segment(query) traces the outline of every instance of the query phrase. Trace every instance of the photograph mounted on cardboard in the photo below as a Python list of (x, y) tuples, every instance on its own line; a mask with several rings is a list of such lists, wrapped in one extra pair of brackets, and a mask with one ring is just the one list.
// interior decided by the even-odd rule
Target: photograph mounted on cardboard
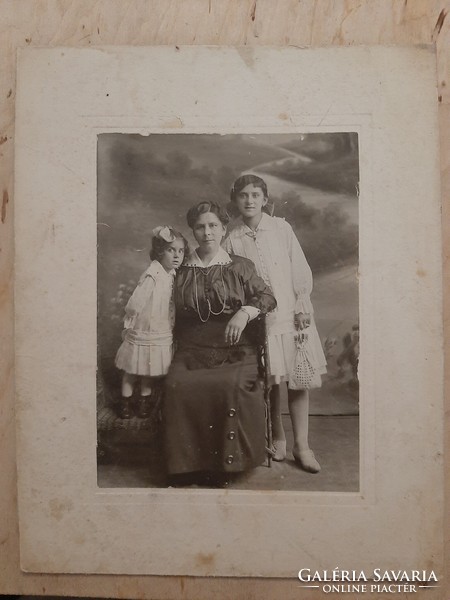
[(414, 570), (442, 571), (443, 491), (442, 454), (443, 399), (440, 204), (435, 56), (428, 48), (344, 48), (340, 49), (181, 47), (23, 49), (18, 60), (15, 187), (15, 349), (18, 491), (21, 569), (30, 572), (296, 578), (300, 569)]
[[(359, 174), (358, 134), (350, 132), (271, 134), (149, 134), (101, 133), (98, 137), (98, 442), (98, 482), (100, 487), (218, 487), (248, 489), (357, 491), (359, 487), (359, 409), (357, 368), (359, 348), (358, 270), (358, 208)], [(277, 307), (248, 322), (249, 340), (242, 336), (237, 345), (224, 339), (227, 324), (238, 310), (239, 292), (233, 285), (233, 254), (248, 259), (276, 299)], [(217, 203), (223, 210), (224, 223), (211, 252), (228, 265), (198, 264), (191, 254), (206, 244), (186, 222), (186, 212), (200, 203)], [(288, 379), (295, 366), (297, 352), (312, 366), (311, 376), (300, 386)], [(182, 254), (165, 265), (164, 247), (176, 246), (183, 235)], [(296, 326), (295, 313), (312, 314), (312, 321), (304, 331)], [(202, 277), (216, 285), (210, 311)], [(171, 228), (165, 241), (157, 230), (163, 226)], [(306, 338), (305, 349), (296, 347), (300, 334)], [(246, 300), (264, 308), (264, 302), (258, 297)], [(159, 261), (151, 245), (163, 248)], [(271, 453), (268, 445), (269, 427), (272, 431)], [(262, 355), (268, 350), (267, 369)]]

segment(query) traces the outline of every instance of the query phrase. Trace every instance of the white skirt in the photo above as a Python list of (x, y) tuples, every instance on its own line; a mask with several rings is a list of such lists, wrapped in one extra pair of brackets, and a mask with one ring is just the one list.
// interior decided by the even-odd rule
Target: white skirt
[[(296, 354), (296, 346), (295, 337), (298, 332), (294, 329), (286, 333), (276, 334), (271, 334), (269, 328), (268, 341), (268, 358), (270, 381), (273, 384), (278, 384), (283, 381), (288, 381), (294, 366)], [(325, 374), (327, 370), (325, 357), (315, 323), (312, 321), (311, 325), (301, 332), (308, 335), (308, 348), (311, 361), (318, 374)]]
[(125, 338), (116, 355), (115, 362), (116, 367), (130, 374), (151, 377), (163, 376), (167, 374), (172, 360), (173, 350), (172, 336), (166, 332), (163, 334), (151, 334), (147, 332), (136, 332), (128, 329), (125, 333)]

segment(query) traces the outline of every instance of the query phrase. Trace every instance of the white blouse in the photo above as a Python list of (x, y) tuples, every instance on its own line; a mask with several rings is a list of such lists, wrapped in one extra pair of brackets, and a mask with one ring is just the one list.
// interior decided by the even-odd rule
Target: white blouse
[(271, 288), (277, 301), (277, 306), (270, 324), (270, 332), (274, 334), (288, 333), (293, 327), (293, 313), (313, 313), (313, 308), (310, 300), (313, 284), (312, 273), (302, 249), (292, 228), (284, 219), (277, 217), (271, 217), (264, 212), (256, 231), (250, 228), (240, 219), (224, 241), (224, 247), (226, 251), (252, 260), (256, 267), (257, 272)]
[(124, 328), (151, 333), (166, 333), (173, 329), (175, 315), (172, 294), (175, 271), (167, 272), (158, 261), (154, 260), (142, 275), (137, 286), (125, 307)]

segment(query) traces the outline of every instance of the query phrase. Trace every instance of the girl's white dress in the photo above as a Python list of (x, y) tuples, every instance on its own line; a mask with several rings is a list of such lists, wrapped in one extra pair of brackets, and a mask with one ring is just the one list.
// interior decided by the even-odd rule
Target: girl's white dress
[(125, 308), (123, 341), (116, 355), (115, 363), (118, 368), (130, 374), (155, 377), (167, 374), (172, 359), (173, 349), (173, 340), (172, 333), (175, 317), (175, 313), (173, 301), (173, 285), (175, 270), (167, 272), (158, 261), (154, 260), (141, 277)]
[(308, 342), (311, 359), (318, 373), (322, 374), (326, 372), (326, 361), (313, 316), (313, 307), (310, 299), (313, 283), (312, 273), (292, 227), (283, 218), (271, 217), (263, 212), (260, 223), (255, 231), (248, 227), (240, 218), (223, 243), (226, 251), (252, 260), (256, 267), (257, 272), (271, 288), (277, 301), (277, 308), (267, 316), (269, 369), (273, 384), (287, 381), (293, 368), (296, 354), (294, 317), (295, 313), (307, 313), (311, 315), (311, 325), (303, 331), (308, 334)]

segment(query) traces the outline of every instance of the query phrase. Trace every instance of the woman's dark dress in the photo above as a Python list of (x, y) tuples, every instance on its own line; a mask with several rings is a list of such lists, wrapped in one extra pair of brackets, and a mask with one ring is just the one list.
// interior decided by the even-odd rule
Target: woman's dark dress
[(265, 411), (262, 385), (258, 376), (256, 331), (261, 325), (259, 320), (250, 321), (244, 331), (238, 344), (231, 346), (224, 342), (225, 325), (241, 306), (253, 306), (265, 313), (275, 308), (276, 302), (270, 290), (256, 272), (252, 262), (242, 257), (230, 256), (221, 250), (214, 265), (202, 268), (189, 262), (179, 270), (175, 285), (176, 325), (174, 338), (178, 346), (167, 377), (163, 410), (165, 445), (168, 474), (176, 474), (200, 471), (239, 472), (260, 465), (265, 459)]

